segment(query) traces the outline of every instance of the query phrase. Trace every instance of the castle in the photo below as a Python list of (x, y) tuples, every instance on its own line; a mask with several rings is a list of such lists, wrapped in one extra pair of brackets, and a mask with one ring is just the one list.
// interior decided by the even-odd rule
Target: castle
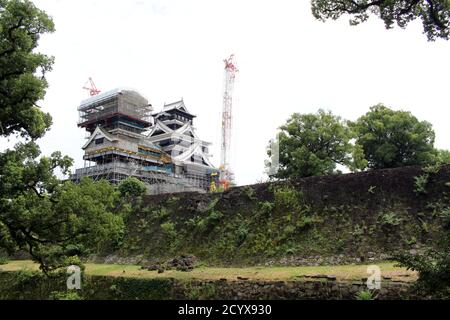
[(120, 88), (93, 96), (81, 102), (78, 108), (79, 114), (78, 126), (85, 129), (87, 133), (87, 141), (83, 146), (85, 163), (83, 168), (77, 169), (70, 179), (77, 181), (83, 177), (90, 177), (94, 179), (105, 179), (115, 184), (128, 177), (135, 177), (146, 183), (151, 194), (191, 191), (205, 192), (213, 185), (217, 183), (219, 171), (210, 161), (209, 147), (211, 143), (201, 140), (196, 133), (192, 122), (196, 116), (190, 113), (182, 100), (165, 105), (161, 111), (153, 113), (153, 108), (146, 98), (133, 89)]

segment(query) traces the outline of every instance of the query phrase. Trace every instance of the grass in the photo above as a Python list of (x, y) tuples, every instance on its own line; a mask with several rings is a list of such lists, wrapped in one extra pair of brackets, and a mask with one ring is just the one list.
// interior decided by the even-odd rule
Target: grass
[[(100, 264), (86, 263), (86, 273), (90, 275), (96, 275), (122, 277), (151, 278), (173, 278), (181, 280), (199, 279), (210, 280), (217, 280), (221, 279), (234, 280), (238, 280), (238, 277), (247, 278), (250, 280), (283, 281), (298, 281), (306, 279), (309, 276), (334, 276), (339, 281), (345, 281), (360, 280), (369, 276), (367, 272), (367, 265), (314, 266), (288, 267), (255, 267), (233, 268), (199, 267), (189, 272), (184, 272), (173, 270), (169, 270), (159, 274), (155, 271), (140, 270), (140, 266), (134, 265), (104, 264)], [(395, 267), (393, 262), (377, 263), (381, 270), (382, 277), (391, 279), (397, 281), (413, 281), (417, 279), (416, 273), (403, 268)], [(38, 265), (28, 260), (16, 260), (0, 266), (0, 271), (17, 271), (23, 269), (38, 270)]]

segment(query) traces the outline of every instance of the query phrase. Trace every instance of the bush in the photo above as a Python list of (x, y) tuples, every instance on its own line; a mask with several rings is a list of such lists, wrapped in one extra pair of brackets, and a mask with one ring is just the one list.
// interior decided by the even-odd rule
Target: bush
[(78, 292), (75, 291), (59, 292), (55, 291), (51, 293), (49, 297), (50, 300), (83, 300), (83, 296), (82, 298), (78, 293)]
[(131, 198), (129, 197), (134, 198), (145, 195), (147, 189), (144, 182), (143, 182), (138, 179), (133, 177), (130, 177), (120, 182), (118, 189), (122, 197)]
[(427, 193), (426, 188), (427, 183), (428, 183), (429, 176), (428, 174), (424, 174), (419, 176), (414, 177), (414, 183), (415, 189), (414, 187), (414, 192), (418, 194), (423, 194)]
[(3, 265), (8, 263), (9, 262), (8, 258), (4, 256), (0, 256), (0, 265)]
[(223, 216), (223, 214), (219, 211), (213, 210), (208, 217), (209, 222), (213, 223), (213, 224), (221, 220)]
[(439, 251), (432, 249), (421, 255), (414, 255), (407, 253), (399, 253), (392, 258), (398, 262), (398, 266), (405, 267), (409, 270), (418, 271), (418, 279), (415, 284), (415, 288), (423, 293), (432, 295), (441, 298), (450, 298), (450, 252), (446, 251)]
[(236, 246), (238, 247), (242, 245), (245, 241), (248, 235), (249, 231), (247, 227), (243, 225), (240, 225), (238, 229), (236, 231)]
[(276, 206), (281, 208), (290, 209), (294, 209), (298, 208), (301, 203), (303, 199), (303, 193), (298, 191), (295, 189), (291, 187), (287, 186), (283, 186), (275, 189), (274, 193), (275, 203)]
[(386, 212), (388, 213), (384, 213), (381, 217), (381, 224), (387, 226), (395, 226), (399, 225), (402, 221), (401, 218), (399, 218), (395, 212)]
[(269, 217), (272, 213), (275, 205), (274, 204), (274, 203), (268, 201), (264, 201), (264, 202), (259, 203), (259, 209), (265, 216)]
[(172, 222), (166, 222), (160, 225), (164, 233), (170, 237), (176, 237), (177, 233), (176, 231), (175, 224)]
[(358, 300), (373, 300), (375, 299), (372, 292), (368, 290), (364, 290), (359, 292), (355, 295), (355, 298)]
[(163, 220), (169, 216), (169, 212), (165, 207), (161, 207), (160, 209), (153, 210), (151, 214), (153, 219), (158, 220)]
[(255, 190), (250, 186), (247, 186), (243, 188), (243, 190), (245, 194), (248, 198), (250, 200), (256, 200), (257, 198), (255, 194)]

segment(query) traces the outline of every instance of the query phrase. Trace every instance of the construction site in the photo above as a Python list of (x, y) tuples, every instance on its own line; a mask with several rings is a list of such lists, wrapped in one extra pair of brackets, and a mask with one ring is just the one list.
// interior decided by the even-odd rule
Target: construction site
[(183, 192), (214, 192), (227, 189), (233, 181), (234, 177), (230, 167), (230, 150), (232, 123), (232, 99), (235, 76), (237, 70), (233, 54), (225, 62), (225, 74), (222, 113), (221, 132), (221, 162), (218, 168), (210, 162), (210, 151), (211, 143), (200, 139), (195, 131), (194, 122), (195, 115), (189, 112), (183, 99), (164, 105), (161, 110), (156, 112), (145, 96), (133, 89), (119, 88), (101, 93), (90, 78), (84, 89), (88, 89), (90, 97), (82, 101), (78, 107), (79, 117), (78, 126), (86, 131), (86, 141), (82, 147), (84, 154), (84, 166), (76, 170), (70, 180), (77, 181), (87, 176), (95, 180), (104, 179), (116, 185), (128, 177), (135, 177), (145, 183), (149, 194), (157, 194)]

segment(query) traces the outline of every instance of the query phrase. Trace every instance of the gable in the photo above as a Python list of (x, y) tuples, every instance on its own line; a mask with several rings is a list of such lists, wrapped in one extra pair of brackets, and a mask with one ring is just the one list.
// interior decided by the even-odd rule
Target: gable
[[(85, 149), (92, 144), (96, 143), (96, 141), (101, 139), (111, 141), (109, 142), (116, 141), (117, 141), (117, 138), (111, 136), (105, 132), (99, 127), (97, 127), (91, 135), (88, 140), (81, 149)], [(98, 141), (97, 144), (99, 144)]]

